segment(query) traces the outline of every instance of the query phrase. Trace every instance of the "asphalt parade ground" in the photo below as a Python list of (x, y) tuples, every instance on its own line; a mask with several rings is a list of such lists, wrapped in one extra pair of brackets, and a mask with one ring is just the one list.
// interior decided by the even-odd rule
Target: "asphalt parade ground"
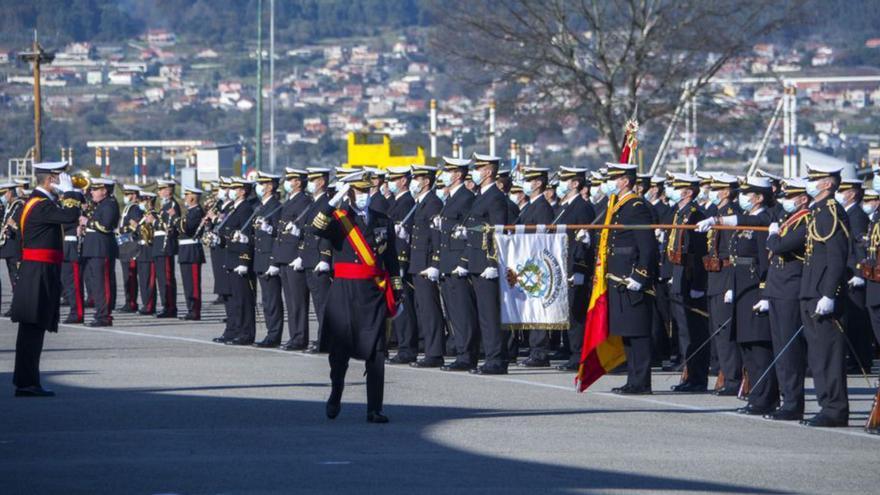
[[(365, 385), (360, 362), (351, 363), (341, 416), (329, 421), (323, 411), (330, 388), (327, 356), (214, 344), (210, 339), (222, 333), (221, 306), (205, 306), (205, 321), (193, 323), (116, 313), (113, 328), (90, 329), (79, 325), (62, 325), (58, 334), (48, 334), (42, 364), (44, 386), (58, 392), (55, 398), (13, 398), (12, 374), (16, 327), (5, 318), (0, 319), (0, 394), (0, 494), (112, 494), (365, 493), (402, 494), (445, 493), (565, 494), (584, 493), (878, 493), (880, 437), (865, 434), (861, 428), (870, 409), (874, 391), (861, 376), (850, 376), (850, 428), (816, 429), (734, 414), (742, 401), (708, 395), (674, 395), (666, 391), (679, 380), (676, 373), (654, 373), (652, 396), (622, 397), (608, 392), (626, 376), (607, 375), (584, 394), (574, 392), (572, 373), (512, 368), (510, 375), (492, 377), (390, 366), (386, 368), (385, 410), (392, 422), (383, 426), (365, 423)], [(205, 267), (204, 299), (212, 300), (210, 270)], [(10, 302), (9, 285), (3, 269), (3, 311)], [(808, 383), (808, 412), (817, 409), (812, 384)], [(264, 337), (266, 328), (258, 322), (257, 339)]]

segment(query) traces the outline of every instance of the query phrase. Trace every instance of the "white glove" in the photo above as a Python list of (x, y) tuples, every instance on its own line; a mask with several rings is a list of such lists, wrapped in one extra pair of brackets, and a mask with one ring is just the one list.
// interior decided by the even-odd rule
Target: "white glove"
[(489, 280), (493, 280), (498, 278), (498, 272), (497, 268), (493, 267), (487, 267), (480, 275), (480, 277)]
[(627, 290), (634, 291), (640, 291), (642, 288), (642, 284), (629, 277), (623, 280), (626, 282), (626, 286)]
[(72, 191), (73, 189), (72, 181), (70, 175), (66, 173), (60, 173), (59, 176), (59, 183), (55, 187), (60, 193), (64, 193)]
[(835, 304), (833, 299), (824, 296), (818, 300), (814, 314), (821, 316), (826, 315), (833, 313)]
[(574, 286), (579, 286), (584, 284), (585, 278), (584, 274), (582, 273), (575, 273), (570, 277), (569, 278), (569, 283)]
[(235, 242), (246, 244), (249, 240), (248, 236), (244, 235), (240, 231), (236, 231), (233, 235), (232, 239), (234, 243)]
[(295, 271), (303, 271), (303, 262), (301, 258), (302, 257), (298, 257), (289, 264), (289, 266), (293, 267)]
[(664, 243), (666, 238), (666, 234), (665, 230), (659, 229), (655, 229), (655, 236), (659, 243)]
[(433, 267), (429, 267), (424, 270), (420, 272), (420, 275), (432, 282), (438, 282), (440, 275), (439, 269)]
[(404, 240), (404, 241), (408, 241), (409, 237), (408, 233), (406, 231), (405, 227), (401, 224), (396, 224), (394, 228), (396, 234), (398, 238)]
[(732, 304), (734, 301), (734, 294), (732, 290), (727, 290), (724, 295), (723, 303), (727, 304)]
[(455, 227), (452, 233), (452, 238), (457, 239), (465, 239), (467, 236), (467, 230), (464, 226), (458, 225), (460, 226)]
[(261, 231), (262, 231), (270, 235), (272, 234), (273, 230), (273, 229), (272, 225), (266, 222), (262, 222), (260, 227)]
[(336, 194), (329, 201), (329, 205), (334, 208), (337, 208), (340, 203), (346, 196), (350, 188), (350, 185), (346, 183), (339, 185)]
[(577, 231), (576, 237), (576, 241), (577, 240), (587, 246), (590, 246), (591, 242), (591, 237), (588, 231), (584, 229)]
[(847, 283), (849, 287), (854, 288), (864, 287), (865, 285), (865, 280), (862, 278), (857, 276), (853, 276)]
[(323, 261), (321, 261), (315, 266), (314, 271), (318, 273), (322, 273), (331, 271), (330, 270), (330, 266), (327, 262)]
[(727, 216), (721, 217), (720, 221), (721, 225), (730, 226), (736, 226), (738, 225), (737, 216), (735, 215), (729, 215), (731, 216)]
[(700, 221), (696, 224), (697, 226), (696, 231), (701, 233), (709, 231), (717, 222), (714, 217), (710, 217)]
[(297, 237), (301, 237), (301, 231), (299, 227), (298, 227), (294, 224), (290, 224), (289, 231), (290, 235)]
[(754, 312), (760, 313), (764, 313), (768, 312), (770, 308), (769, 301), (764, 299), (758, 301), (752, 308)]
[(694, 290), (690, 290), (690, 298), (693, 299), (697, 299), (702, 298), (705, 294), (705, 292), (703, 291)]
[(241, 276), (245, 276), (248, 272), (248, 267), (244, 265), (240, 265), (235, 268), (234, 268), (233, 272)]
[(458, 266), (452, 271), (452, 274), (457, 276), (459, 277), (463, 277), (467, 276), (469, 272), (468, 273), (468, 269)]
[(774, 222), (769, 225), (768, 233), (772, 236), (773, 235), (778, 235), (780, 231), (780, 227), (778, 223)]
[(266, 277), (268, 277), (277, 276), (280, 272), (280, 270), (278, 266), (272, 265), (271, 264), (265, 273)]
[(441, 228), (441, 224), (442, 222), (441, 217), (438, 215), (434, 217), (433, 218), (431, 222), (431, 227), (436, 230), (438, 230)]

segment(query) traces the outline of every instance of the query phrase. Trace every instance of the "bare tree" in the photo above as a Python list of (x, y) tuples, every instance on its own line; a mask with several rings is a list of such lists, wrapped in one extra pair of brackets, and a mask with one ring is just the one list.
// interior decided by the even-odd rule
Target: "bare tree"
[(734, 57), (745, 52), (762, 39), (799, 15), (810, 0), (790, 0), (782, 3), (755, 0), (435, 0), (436, 17), (440, 23), (431, 46), (457, 68), (454, 72), (478, 83), (496, 81), (521, 83), (524, 90), (519, 93), (525, 108), (575, 115), (607, 138), (617, 154), (620, 148), (624, 121), (636, 112), (641, 123), (673, 112), (686, 81), (695, 92)]

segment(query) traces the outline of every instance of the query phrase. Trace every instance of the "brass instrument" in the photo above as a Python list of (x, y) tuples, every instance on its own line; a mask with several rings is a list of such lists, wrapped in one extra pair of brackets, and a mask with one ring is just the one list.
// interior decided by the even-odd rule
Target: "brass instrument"
[(146, 244), (152, 244), (155, 230), (153, 224), (146, 221), (146, 218), (151, 215), (155, 216), (156, 212), (152, 209), (148, 209), (138, 223), (138, 235), (141, 241), (142, 241)]
[(0, 229), (0, 247), (4, 246), (8, 238), (8, 220), (14, 218), (14, 216), (24, 203), (23, 200), (16, 198), (9, 206), (6, 210), (4, 216), (3, 215), (2, 229)]
[(205, 243), (203, 237), (206, 233), (207, 226), (210, 222), (207, 215), (214, 212), (219, 213), (220, 210), (218, 198), (212, 197), (205, 201), (204, 209), (206, 210), (205, 215), (193, 236), (193, 239), (201, 240), (204, 245)]
[(71, 175), (71, 182), (74, 187), (83, 191), (90, 187), (91, 182), (89, 173), (86, 171), (78, 172)]

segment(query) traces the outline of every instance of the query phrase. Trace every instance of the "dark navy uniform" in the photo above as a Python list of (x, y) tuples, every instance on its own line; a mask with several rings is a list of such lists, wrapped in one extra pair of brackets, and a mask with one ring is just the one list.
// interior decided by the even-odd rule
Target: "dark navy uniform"
[(847, 260), (847, 266), (844, 282), (843, 312), (841, 322), (857, 355), (852, 355), (853, 350), (849, 351), (848, 369), (859, 373), (860, 364), (869, 369), (873, 360), (872, 335), (866, 303), (866, 285), (855, 285), (847, 283), (855, 277), (862, 278), (858, 268), (859, 262), (867, 257), (865, 237), (870, 221), (858, 202), (845, 209), (850, 228), (850, 248)]
[[(318, 213), (326, 209), (329, 199), (326, 193), (322, 193), (315, 198), (303, 218), (302, 238), (299, 248), (298, 256), (301, 260), (302, 269), (305, 274), (308, 291), (313, 305), (318, 325), (316, 340), (321, 341), (323, 316), (326, 308), (332, 273), (328, 271), (315, 271), (316, 267), (322, 262), (329, 264), (333, 262), (331, 244), (326, 238), (317, 235), (317, 231), (312, 224), (315, 217)], [(312, 352), (318, 351), (317, 342), (310, 343)]]
[(323, 313), (320, 349), (329, 353), (332, 389), (330, 402), (339, 403), (350, 358), (365, 360), (368, 416), (382, 413), (384, 386), (385, 339), (387, 320), (390, 316), (387, 299), (387, 284), (391, 284), (397, 296), (400, 288), (400, 270), (396, 253), (393, 224), (385, 214), (369, 207), (366, 217), (351, 206), (342, 206), (349, 220), (362, 234), (375, 265), (371, 267), (363, 263), (348, 239), (349, 233), (342, 222), (334, 217), (332, 206), (324, 200), (313, 222), (314, 233), (330, 243), (335, 274), (328, 293), (327, 305), (333, 309)]
[(425, 359), (442, 360), (446, 348), (444, 330), (445, 326), (438, 283), (430, 280), (420, 274), (434, 263), (433, 256), (436, 251), (435, 241), (440, 240), (433, 235), (432, 224), (433, 220), (443, 208), (443, 203), (432, 190), (428, 190), (418, 201), (410, 223), (410, 248), (408, 270), (408, 275), (413, 284), (414, 307), (419, 334), (424, 341)]
[(132, 222), (139, 223), (144, 214), (136, 202), (125, 206), (117, 233), (119, 241), (119, 260), (123, 283), (124, 292), (124, 302), (119, 311), (132, 312), (138, 311), (138, 291), (137, 258), (140, 250), (137, 241), (134, 237), (134, 232), (138, 225), (132, 226)]
[[(221, 340), (227, 343), (238, 345), (251, 345), (255, 341), (255, 329), (256, 283), (253, 267), (253, 226), (251, 219), (253, 212), (250, 202), (242, 200), (235, 203), (232, 210), (219, 229), (219, 235), (224, 238), (225, 246), (224, 268), (227, 273), (230, 294), (227, 302), (227, 325)], [(233, 272), (239, 265), (248, 268), (244, 275)], [(235, 233), (239, 233), (247, 237), (244, 243)]]
[[(401, 272), (397, 274), (402, 277), (401, 301), (403, 305), (401, 314), (394, 319), (392, 326), (398, 345), (398, 353), (395, 359), (404, 362), (414, 361), (418, 353), (419, 331), (416, 318), (413, 279), (408, 270), (410, 254), (410, 243), (398, 238), (395, 244), (396, 253)], [(387, 212), (390, 221), (396, 225), (401, 224), (407, 233), (411, 231), (413, 221), (412, 214), (408, 219), (407, 216), (415, 205), (415, 200), (408, 190), (396, 195)], [(406, 219), (406, 224), (402, 223)]]
[(458, 265), (468, 270), (470, 282), (473, 288), (476, 311), (476, 320), (483, 349), (486, 356), (484, 365), (479, 371), (486, 373), (507, 373), (508, 357), (507, 336), (502, 333), (500, 322), (499, 278), (485, 278), (480, 275), (488, 268), (498, 268), (496, 248), (494, 244), (493, 232), (484, 230), (487, 226), (504, 225), (508, 223), (506, 197), (493, 182), (476, 196), (463, 224), (467, 231), (467, 245)]
[(476, 367), (479, 347), (476, 331), (476, 311), (473, 290), (467, 278), (455, 276), (451, 273), (460, 263), (466, 247), (466, 239), (453, 237), (454, 229), (463, 224), (475, 199), (475, 194), (461, 184), (450, 195), (432, 225), (432, 247), (434, 251), (431, 262), (431, 266), (438, 269), (441, 274), (440, 288), (441, 296), (447, 310), (447, 317), (456, 345), (457, 358), (448, 368), (452, 370), (467, 370)]
[[(626, 284), (608, 280), (609, 332), (622, 337), (626, 356), (628, 371), (627, 384), (616, 391), (624, 393), (642, 393), (651, 391), (651, 322), (653, 314), (653, 303), (644, 292), (652, 289), (658, 256), (656, 243), (653, 232), (646, 230), (611, 230), (608, 234), (608, 273), (620, 279), (631, 279), (642, 286), (637, 290), (629, 290)], [(650, 209), (644, 199), (630, 192), (620, 197), (613, 207), (610, 224), (650, 224), (652, 218)]]
[[(665, 241), (668, 237), (668, 231), (660, 231), (659, 235), (655, 230), (658, 248), (660, 253), (654, 299), (655, 308), (652, 323), (652, 346), (654, 354), (654, 362), (661, 363), (668, 359), (670, 364), (680, 355), (676, 328), (671, 313), (671, 304), (669, 294), (669, 281), (672, 275), (672, 266), (666, 256)], [(664, 201), (657, 201), (652, 206), (658, 224), (671, 224), (676, 210)]]
[(217, 232), (220, 225), (233, 209), (234, 202), (230, 200), (219, 203), (217, 207), (218, 214), (217, 218), (206, 225), (205, 232), (210, 233), (213, 237), (214, 241), (210, 246), (211, 265), (214, 279), (213, 293), (217, 296), (217, 300), (225, 305), (226, 300), (229, 295), (229, 291), (228, 274), (224, 266), (225, 262), (225, 241)]
[[(838, 423), (846, 423), (849, 414), (845, 359), (847, 348), (844, 335), (839, 328), (839, 318), (842, 305), (842, 290), (849, 250), (849, 227), (845, 211), (832, 197), (812, 203), (808, 222), (804, 266), (799, 294), (801, 314), (807, 346), (808, 366), (812, 372), (818, 400), (821, 409), (819, 416)], [(823, 296), (835, 301), (833, 314), (814, 317), (818, 302)]]
[(866, 302), (873, 331), (876, 342), (880, 343), (880, 214), (876, 210), (871, 217), (873, 217), (864, 237), (865, 249), (865, 258), (861, 260), (858, 266), (860, 276), (866, 280)]
[[(20, 218), (24, 205), (24, 200), (16, 197), (12, 202), (3, 209), (2, 218), (13, 221), (16, 225), (8, 226), (4, 224), (0, 228), (5, 231), (5, 241), (0, 247), (0, 258), (4, 259), (6, 264), (12, 291), (14, 291), (18, 278), (18, 271), (21, 253), (21, 243), (18, 228)], [(2, 300), (2, 290), (0, 290), (0, 300)]]
[(304, 350), (309, 342), (309, 305), (310, 301), (305, 272), (296, 270), (291, 264), (296, 258), (300, 257), (299, 246), (302, 240), (302, 231), (305, 226), (304, 213), (313, 202), (305, 192), (297, 192), (284, 203), (277, 222), (277, 234), (275, 238), (270, 262), (279, 267), (284, 297), (287, 311), (289, 339), (282, 347), (286, 350)]
[(115, 261), (118, 255), (118, 246), (113, 232), (119, 221), (120, 214), (117, 201), (108, 190), (107, 197), (95, 204), (85, 229), (85, 235), (81, 254), (85, 264), (85, 282), (95, 301), (95, 311), (93, 324), (101, 326), (108, 326), (112, 324), (111, 313), (114, 307), (114, 301), (116, 292)]
[[(521, 211), (515, 223), (521, 225), (549, 225), (553, 222), (555, 215), (553, 208), (542, 193), (530, 201)], [(549, 366), (548, 353), (549, 336), (546, 330), (533, 330), (528, 330), (529, 358), (521, 364), (525, 366)], [(508, 353), (511, 360), (516, 359), (518, 352), (518, 347), (515, 343), (508, 346)], [(511, 332), (510, 337), (515, 336)]]
[(203, 247), (199, 239), (195, 237), (204, 216), (204, 210), (199, 204), (192, 206), (186, 206), (183, 213), (179, 219), (179, 225), (175, 228), (179, 232), (178, 239), (178, 259), (184, 290), (184, 297), (188, 313), (183, 318), (187, 320), (200, 320), (202, 303), (201, 272), (202, 266), (205, 262)]
[[(707, 233), (707, 254), (702, 263), (707, 272), (707, 292), (709, 312), (709, 328), (713, 333), (721, 328), (714, 338), (719, 370), (723, 380), (719, 380), (718, 388), (723, 395), (732, 395), (737, 393), (741, 384), (742, 374), (742, 358), (736, 337), (736, 324), (734, 314), (734, 301), (725, 302), (726, 295), (729, 291), (733, 294), (735, 287), (734, 282), (736, 242), (736, 231), (728, 230), (714, 230)], [(724, 216), (738, 215), (741, 211), (739, 207), (730, 201), (716, 208), (717, 215)]]
[(177, 294), (177, 282), (175, 270), (175, 260), (178, 250), (177, 242), (179, 233), (177, 228), (182, 211), (178, 201), (172, 198), (164, 202), (160, 197), (160, 203), (154, 228), (153, 254), (156, 270), (156, 276), (159, 298), (163, 308), (156, 317), (177, 318), (176, 298)]
[[(703, 391), (708, 383), (709, 349), (704, 346), (699, 352), (695, 352), (709, 337), (706, 317), (694, 313), (688, 308), (706, 309), (705, 293), (707, 282), (707, 276), (702, 261), (706, 253), (707, 242), (705, 234), (687, 230), (671, 229), (668, 234), (666, 246), (666, 254), (672, 266), (670, 291), (671, 315), (678, 326), (679, 347), (688, 364), (685, 370), (685, 380), (677, 387), (683, 391)], [(673, 220), (674, 225), (693, 225), (704, 219), (704, 215), (696, 202), (692, 201), (676, 210)]]
[(42, 392), (39, 373), (39, 363), (46, 331), (57, 332), (60, 315), (60, 298), (62, 289), (60, 273), (63, 256), (63, 235), (62, 225), (78, 221), (80, 211), (77, 200), (66, 199), (59, 205), (54, 195), (38, 187), (32, 194), (25, 207), (27, 211), (18, 224), (22, 250), (20, 270), (20, 279), (12, 298), (11, 319), (18, 324), (13, 382), (18, 389), (38, 389)]
[(136, 258), (138, 266), (137, 271), (141, 304), (138, 313), (142, 315), (154, 315), (156, 311), (156, 299), (157, 295), (156, 280), (156, 266), (153, 254), (153, 224), (147, 224), (146, 213), (156, 214), (152, 209), (152, 201), (149, 201), (149, 209), (142, 210), (146, 214), (139, 220), (139, 224), (132, 234), (138, 244), (138, 252)]
[[(64, 235), (63, 242), (63, 261), (61, 269), (61, 280), (63, 287), (63, 295), (69, 304), (70, 310), (65, 322), (69, 324), (76, 323), (84, 323), (84, 282), (80, 254), (80, 238), (77, 234), (79, 225), (78, 218), (73, 221), (63, 224)], [(71, 199), (76, 201), (76, 207), (80, 208), (85, 202), (85, 198), (81, 191), (72, 191), (64, 194), (64, 199)], [(70, 200), (68, 204), (75, 205)]]
[(284, 311), (281, 276), (269, 276), (265, 274), (271, 265), (271, 258), (278, 226), (278, 221), (281, 211), (281, 203), (274, 194), (267, 199), (261, 202), (257, 209), (253, 227), (254, 235), (254, 271), (259, 283), (261, 299), (267, 334), (261, 345), (276, 346), (280, 345), (284, 326)]
[[(569, 285), (569, 316), (570, 324), (567, 333), (568, 351), (570, 355), (569, 361), (562, 367), (569, 371), (576, 370), (579, 363), (582, 349), (586, 316), (589, 303), (591, 282), (593, 274), (593, 249), (576, 238), (576, 232), (568, 231), (568, 238), (567, 273), (569, 273), (572, 281)], [(552, 223), (556, 224), (575, 225), (588, 224), (594, 221), (595, 213), (590, 203), (583, 199), (580, 194), (576, 194), (570, 200), (561, 202), (560, 211)]]

